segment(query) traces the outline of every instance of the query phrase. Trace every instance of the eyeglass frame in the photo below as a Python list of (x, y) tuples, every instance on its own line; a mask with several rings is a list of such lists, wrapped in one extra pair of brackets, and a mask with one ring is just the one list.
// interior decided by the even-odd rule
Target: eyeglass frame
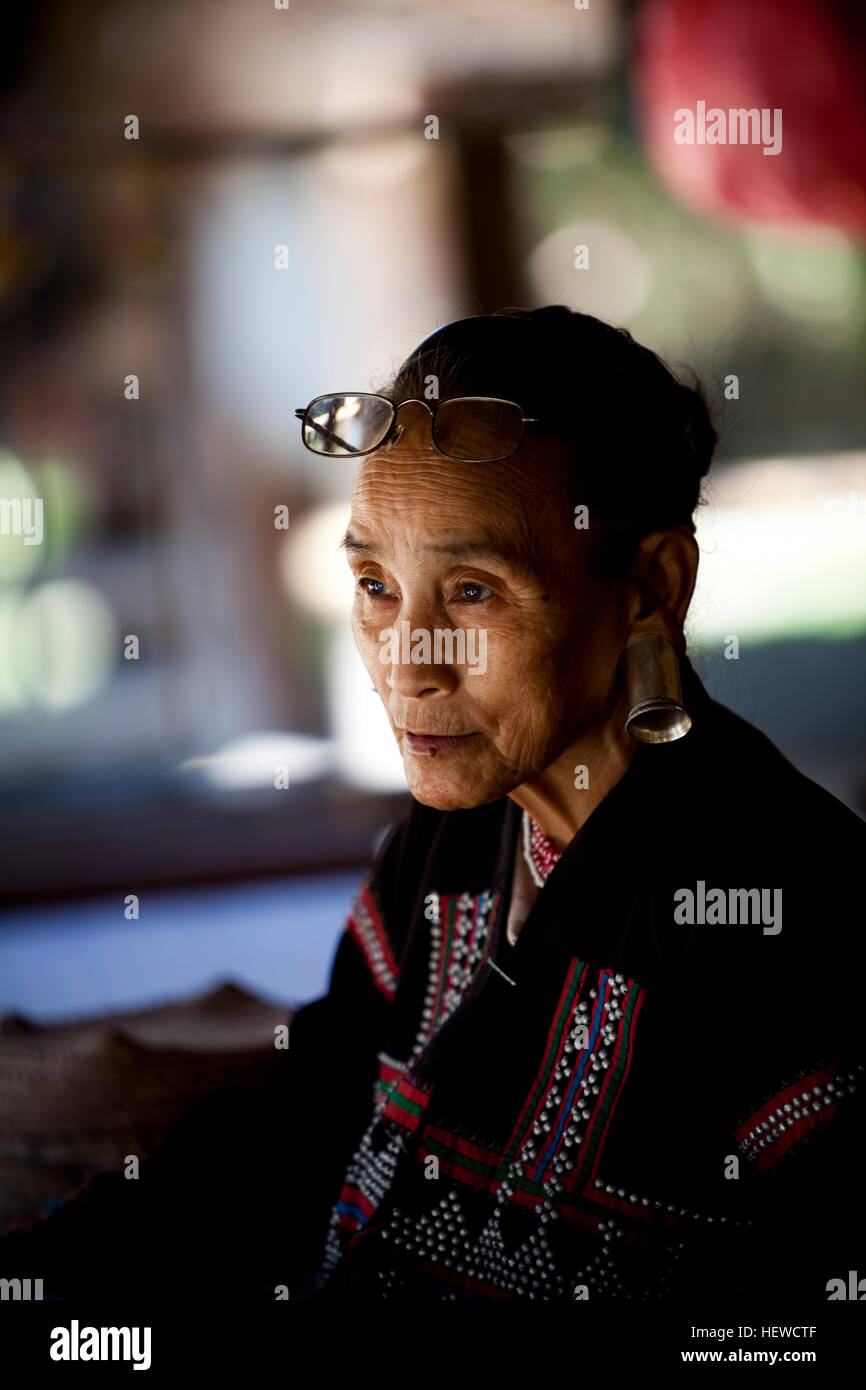
[[(432, 406), (426, 401), (419, 398), (408, 398), (397, 403), (378, 393), (354, 391), (324, 393), (312, 399), (305, 408), (296, 408), (294, 416), (302, 422), (302, 442), (309, 451), (322, 457), (333, 458), (341, 456), (325, 453), (312, 448), (303, 437), (308, 414), (317, 401), (331, 399), (341, 396), (349, 397), (353, 396), (384, 401), (392, 408), (392, 418), (381, 440), (370, 448), (341, 455), (354, 458), (366, 456), (386, 446), (394, 430), (400, 408), (405, 404), (416, 403), (427, 409), (430, 416), (431, 444), (441, 456), (457, 462), (498, 462), (510, 457), (519, 450), (526, 436), (526, 424), (540, 423), (539, 417), (527, 417), (522, 414), (523, 409), (517, 402), (498, 397), (476, 396), (448, 397)], [(448, 454), (440, 448), (436, 440), (434, 427), (436, 414), (442, 405), (455, 403), (460, 401), (495, 402), (512, 406), (521, 411), (521, 435), (516, 445), (505, 454), (486, 459), (468, 459)], [(330, 432), (310, 423), (310, 427), (328, 437)], [(391, 448), (396, 440), (391, 440)]]

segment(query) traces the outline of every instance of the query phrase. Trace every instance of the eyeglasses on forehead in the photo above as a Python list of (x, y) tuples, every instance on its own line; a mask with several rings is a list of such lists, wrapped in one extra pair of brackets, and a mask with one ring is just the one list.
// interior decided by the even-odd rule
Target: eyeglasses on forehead
[(465, 462), (489, 462), (507, 458), (518, 450), (523, 440), (527, 425), (538, 423), (537, 417), (526, 417), (521, 406), (515, 402), (495, 397), (471, 396), (449, 398), (433, 405), (416, 397), (396, 403), (376, 393), (334, 393), (314, 398), (306, 407), (297, 409), (294, 414), (301, 422), (302, 442), (311, 452), (334, 457), (344, 456), (359, 457), (394, 445), (402, 433), (397, 414), (404, 404), (420, 404), (430, 415), (432, 445), (442, 456)]

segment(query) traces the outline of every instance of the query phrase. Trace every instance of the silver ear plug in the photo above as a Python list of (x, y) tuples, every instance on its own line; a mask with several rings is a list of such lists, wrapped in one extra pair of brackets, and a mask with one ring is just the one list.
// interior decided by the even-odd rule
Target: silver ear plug
[(636, 740), (647, 743), (665, 743), (679, 739), (691, 729), (691, 718), (683, 706), (678, 654), (672, 642), (661, 634), (645, 634), (625, 649), (623, 664), (630, 708), (626, 721), (626, 730)]

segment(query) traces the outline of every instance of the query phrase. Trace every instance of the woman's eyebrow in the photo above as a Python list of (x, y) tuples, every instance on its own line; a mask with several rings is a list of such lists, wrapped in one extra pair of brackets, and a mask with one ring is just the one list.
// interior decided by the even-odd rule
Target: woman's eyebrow
[[(524, 570), (528, 568), (526, 558), (519, 549), (487, 540), (468, 540), (453, 538), (420, 547), (420, 553), (442, 554), (458, 560), (481, 559), (490, 559), (504, 562), (515, 569)], [(350, 552), (368, 554), (374, 553), (377, 548), (374, 542), (362, 540), (351, 532), (347, 531), (340, 543), (340, 547)]]
[(340, 548), (353, 552), (367, 553), (372, 551), (376, 548), (372, 543), (363, 541), (355, 536), (348, 530), (340, 542)]
[[(522, 578), (538, 578), (537, 570), (528, 554), (517, 545), (486, 539), (475, 541), (455, 537), (442, 541), (436, 541), (419, 547), (421, 555), (444, 555), (453, 560), (492, 560), (508, 567), (511, 572)], [(363, 541), (351, 531), (347, 531), (341, 542), (341, 549), (346, 550), (353, 555), (376, 555), (379, 546), (373, 541)]]

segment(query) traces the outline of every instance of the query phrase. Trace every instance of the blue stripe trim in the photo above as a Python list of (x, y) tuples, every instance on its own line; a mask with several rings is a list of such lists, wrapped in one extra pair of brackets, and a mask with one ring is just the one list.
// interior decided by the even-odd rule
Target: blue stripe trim
[(341, 1200), (337, 1202), (337, 1210), (340, 1215), (346, 1215), (354, 1217), (358, 1221), (359, 1227), (363, 1226), (366, 1222), (368, 1218), (361, 1208), (346, 1203)]
[(612, 981), (612, 975), (606, 971), (601, 973), (600, 980), (604, 982), (597, 1001), (589, 1037), (569, 1087), (568, 1093), (560, 1111), (559, 1121), (546, 1149), (535, 1170), (533, 1180), (539, 1181), (557, 1146), (572, 1108), (575, 1096), (587, 1067), (600, 1031), (603, 1014), (607, 1004), (609, 988)]

